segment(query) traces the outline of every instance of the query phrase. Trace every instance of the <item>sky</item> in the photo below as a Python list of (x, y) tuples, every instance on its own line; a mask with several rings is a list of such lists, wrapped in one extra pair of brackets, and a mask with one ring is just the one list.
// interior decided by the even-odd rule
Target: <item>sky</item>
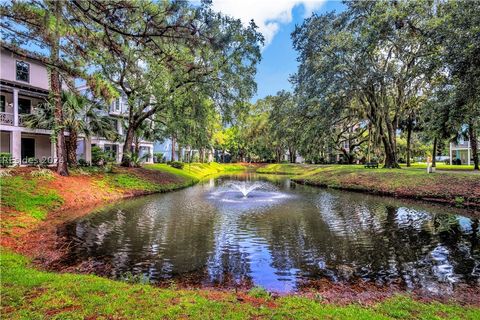
[(253, 102), (268, 95), (273, 95), (283, 89), (291, 91), (292, 87), (289, 81), (289, 77), (296, 72), (298, 64), (296, 60), (297, 54), (292, 45), (290, 35), (294, 30), (296, 25), (300, 25), (306, 17), (310, 16), (314, 12), (320, 14), (334, 10), (338, 12), (342, 10), (343, 4), (339, 1), (315, 0), (213, 0), (212, 5), (215, 10), (242, 20), (246, 25), (252, 18), (259, 27), (259, 31), (265, 36), (265, 45), (262, 51), (262, 60), (258, 66), (256, 79), (258, 88), (257, 93), (253, 98)]

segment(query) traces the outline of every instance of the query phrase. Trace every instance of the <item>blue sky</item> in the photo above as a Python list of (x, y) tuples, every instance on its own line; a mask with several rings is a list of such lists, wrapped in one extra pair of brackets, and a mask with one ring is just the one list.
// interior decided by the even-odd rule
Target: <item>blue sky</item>
[[(270, 43), (264, 49), (262, 53), (262, 60), (257, 69), (257, 82), (258, 88), (257, 95), (252, 99), (255, 101), (268, 95), (273, 95), (281, 89), (292, 90), (292, 87), (288, 80), (290, 75), (296, 72), (298, 63), (296, 62), (297, 54), (293, 48), (290, 36), (291, 32), (295, 29), (295, 24), (300, 25), (306, 15), (304, 4), (299, 4), (292, 8), (292, 20), (287, 23), (279, 23), (279, 27), (277, 32), (273, 37)], [(327, 1), (311, 11), (318, 13), (323, 13), (334, 10), (338, 12), (342, 10), (343, 4), (338, 1)]]

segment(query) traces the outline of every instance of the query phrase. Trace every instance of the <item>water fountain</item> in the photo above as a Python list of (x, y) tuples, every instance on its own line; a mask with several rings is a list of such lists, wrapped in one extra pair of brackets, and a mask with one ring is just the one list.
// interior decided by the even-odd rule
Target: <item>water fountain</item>
[(243, 182), (239, 183), (233, 183), (230, 185), (242, 193), (244, 198), (247, 198), (249, 193), (250, 193), (254, 190), (262, 187), (262, 184), (257, 183), (251, 184), (247, 184), (246, 182)]
[(236, 209), (248, 209), (260, 206), (261, 207), (279, 202), (280, 199), (283, 199), (289, 197), (284, 193), (279, 191), (277, 187), (271, 183), (262, 181), (249, 182), (247, 181), (237, 181), (231, 182), (219, 186), (208, 194), (208, 198), (218, 203), (222, 203), (228, 205), (234, 205)]

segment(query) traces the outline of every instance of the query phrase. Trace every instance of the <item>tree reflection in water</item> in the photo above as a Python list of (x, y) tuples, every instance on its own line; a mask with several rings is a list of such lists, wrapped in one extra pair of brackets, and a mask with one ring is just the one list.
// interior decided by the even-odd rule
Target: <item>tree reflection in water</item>
[(456, 209), (437, 207), (362, 194), (312, 188), (291, 184), (285, 176), (271, 181), (277, 191), (285, 195), (267, 205), (242, 202), (241, 206), (220, 201), (210, 196), (217, 188), (233, 179), (256, 180), (255, 175), (222, 178), (181, 191), (125, 201), (67, 225), (68, 241), (73, 240), (77, 245), (72, 247), (71, 263), (92, 259), (96, 264), (111, 263), (111, 277), (118, 278), (127, 273), (144, 275), (153, 281), (174, 279), (196, 285), (215, 285), (236, 286), (244, 284), (259, 285), (274, 291), (294, 291), (301, 283), (325, 278), (333, 281), (354, 282), (360, 279), (383, 285), (394, 283), (410, 289), (421, 288), (433, 291), (448, 290), (459, 284), (477, 285), (480, 277), (479, 221), (458, 214)]

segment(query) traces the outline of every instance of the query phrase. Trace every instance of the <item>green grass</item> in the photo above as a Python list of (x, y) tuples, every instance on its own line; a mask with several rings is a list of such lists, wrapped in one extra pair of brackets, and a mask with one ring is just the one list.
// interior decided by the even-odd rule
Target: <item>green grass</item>
[[(442, 162), (443, 163), (436, 163), (436, 168), (439, 170), (446, 170), (465, 171), (473, 171), (474, 167), (473, 165), (452, 165), (446, 164)], [(422, 169), (426, 170), (428, 164), (424, 163), (412, 163), (410, 168), (413, 169)], [(407, 168), (408, 169), (405, 164), (401, 164), (402, 169), (403, 168)]]
[(102, 179), (97, 182), (102, 186), (107, 186), (111, 188), (118, 189), (134, 190), (147, 191), (156, 191), (159, 186), (149, 181), (140, 178), (132, 174), (120, 173), (106, 173)]
[(305, 174), (319, 167), (314, 165), (300, 164), (268, 164), (268, 165), (261, 167), (256, 170), (257, 173), (268, 174), (281, 174), (290, 175)]
[(55, 190), (46, 188), (39, 188), (38, 183), (44, 178), (38, 177), (26, 177), (18, 175), (16, 176), (3, 177), (0, 179), (1, 195), (1, 202), (2, 206), (8, 207), (14, 210), (22, 212), (36, 219), (44, 219), (47, 213), (51, 210), (58, 207), (64, 202)]
[(472, 307), (463, 307), (455, 304), (425, 303), (415, 301), (407, 296), (397, 296), (371, 306), (364, 306), (353, 304), (341, 306), (321, 303), (315, 300), (299, 296), (286, 296), (275, 299), (260, 289), (252, 290), (249, 294), (258, 301), (254, 304), (246, 300), (242, 301), (237, 300), (238, 295), (233, 292), (216, 292), (201, 290), (160, 289), (146, 284), (129, 284), (124, 282), (114, 281), (90, 275), (58, 274), (41, 271), (31, 268), (27, 259), (19, 255), (3, 251), (0, 256), (2, 271), (1, 302), (3, 319), (83, 319), (91, 317), (101, 319), (175, 319), (180, 318), (203, 319), (250, 319), (254, 318), (271, 319), (415, 319), (479, 319), (480, 310)]
[(459, 206), (480, 205), (480, 179), (477, 174), (452, 172), (440, 172), (429, 174), (421, 168), (417, 167), (394, 169), (367, 169), (362, 165), (311, 165), (289, 164), (272, 164), (259, 169), (257, 172), (264, 173), (294, 174), (293, 180), (302, 183), (325, 187), (361, 191), (401, 197), (424, 199), (431, 201), (444, 202)]
[(203, 178), (220, 173), (238, 171), (245, 170), (244, 166), (236, 164), (221, 164), (213, 162), (211, 163), (186, 163), (182, 169), (178, 169), (174, 168), (169, 165), (165, 164), (157, 164), (147, 165), (144, 167), (148, 169), (159, 170), (165, 172), (171, 173), (182, 177), (187, 179), (191, 179), (197, 181), (197, 182)]

